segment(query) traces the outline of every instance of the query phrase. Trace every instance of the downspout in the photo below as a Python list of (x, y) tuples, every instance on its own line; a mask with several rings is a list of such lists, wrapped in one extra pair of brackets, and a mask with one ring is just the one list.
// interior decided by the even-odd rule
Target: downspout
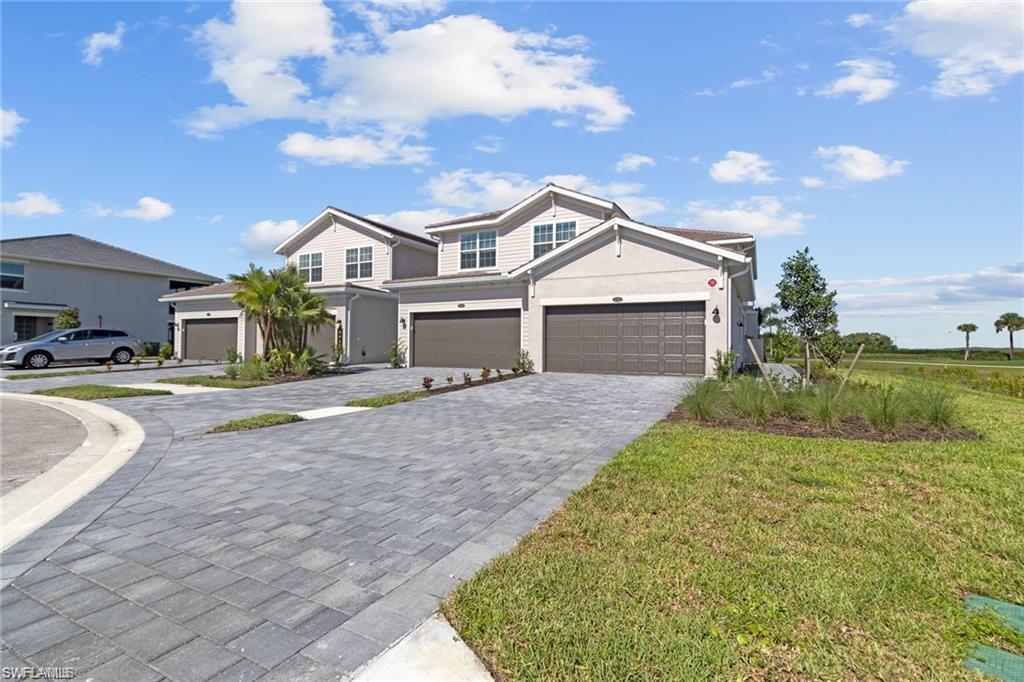
[[(727, 279), (729, 285), (727, 289), (727, 321), (729, 324), (729, 339), (731, 343), (731, 336), (734, 332), (731, 323), (731, 307), (732, 281), (734, 278), (743, 276), (749, 273), (752, 267), (752, 259), (747, 256), (745, 267), (740, 271), (734, 274), (730, 274)], [(743, 354), (744, 344), (740, 344), (740, 351), (738, 355), (738, 359)]]
[(352, 350), (351, 342), (352, 330), (352, 309), (354, 302), (360, 298), (362, 292), (357, 292), (354, 297), (353, 297), (346, 302), (346, 313), (345, 346), (346, 344), (345, 352), (346, 364), (351, 364)]

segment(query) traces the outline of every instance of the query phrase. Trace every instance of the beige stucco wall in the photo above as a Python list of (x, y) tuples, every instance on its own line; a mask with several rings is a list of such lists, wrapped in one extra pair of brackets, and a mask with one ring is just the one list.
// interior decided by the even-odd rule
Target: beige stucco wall
[(520, 213), (497, 227), (473, 228), (439, 234), (442, 240), (438, 256), (438, 275), (459, 273), (459, 235), (466, 232), (497, 229), (497, 270), (509, 271), (533, 259), (533, 224), (576, 220), (578, 235), (601, 223), (608, 217), (602, 209), (555, 194), (554, 208), (549, 198), (544, 199), (536, 205)]
[[(333, 225), (329, 224), (305, 240), (290, 247), (293, 251), (287, 258), (287, 263), (297, 266), (299, 255), (318, 252), (323, 253), (323, 281), (314, 285), (319, 286), (341, 286), (347, 281), (370, 287), (379, 287), (386, 280), (391, 279), (390, 247), (383, 236), (337, 217)], [(347, 280), (345, 276), (345, 251), (350, 247), (373, 247), (373, 278)]]
[(421, 248), (405, 244), (400, 244), (392, 248), (392, 275), (394, 279), (428, 276), (437, 275), (437, 259), (436, 248), (427, 247)]

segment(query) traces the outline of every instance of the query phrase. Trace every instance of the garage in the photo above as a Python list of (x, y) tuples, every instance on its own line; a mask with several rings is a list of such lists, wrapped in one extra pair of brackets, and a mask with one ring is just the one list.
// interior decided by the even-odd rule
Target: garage
[(333, 347), (338, 341), (338, 333), (341, 329), (337, 327), (336, 319), (333, 316), (316, 331), (310, 331), (307, 340), (307, 346), (311, 348), (317, 356), (321, 356), (325, 362), (331, 361), (333, 357)]
[(520, 318), (522, 313), (517, 309), (456, 312), (418, 313), (413, 315), (411, 362), (416, 366), (488, 368), (511, 368), (521, 344)]
[(545, 314), (545, 371), (628, 374), (676, 374), (705, 375), (705, 303), (700, 302), (621, 304), (547, 307)]
[(183, 357), (187, 359), (223, 360), (227, 358), (227, 348), (231, 346), (237, 347), (238, 340), (237, 333), (238, 322), (237, 318), (226, 318), (184, 320), (184, 346)]

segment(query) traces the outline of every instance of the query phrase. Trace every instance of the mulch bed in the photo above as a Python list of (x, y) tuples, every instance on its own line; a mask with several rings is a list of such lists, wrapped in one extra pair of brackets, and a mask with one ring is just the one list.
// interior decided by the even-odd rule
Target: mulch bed
[(456, 381), (450, 386), (443, 381), (443, 377), (439, 382), (436, 378), (433, 387), (427, 392), (432, 396), (456, 391), (486, 384), (490, 384), (499, 383), (517, 378), (528, 376), (531, 373), (522, 373), (518, 374), (505, 374), (500, 379), (493, 375), (486, 382), (481, 379), (475, 379), (468, 385), (459, 377), (455, 377)]
[(879, 432), (864, 419), (856, 417), (847, 417), (828, 429), (817, 423), (802, 419), (795, 419), (774, 415), (767, 423), (761, 424), (749, 419), (733, 416), (725, 416), (709, 421), (699, 420), (686, 413), (683, 408), (678, 407), (665, 417), (667, 421), (684, 421), (708, 427), (753, 431), (777, 435), (811, 438), (836, 438), (882, 442), (923, 441), (948, 441), (955, 440), (974, 441), (981, 440), (982, 436), (961, 426), (956, 426), (943, 430), (912, 422), (900, 423), (893, 432)]

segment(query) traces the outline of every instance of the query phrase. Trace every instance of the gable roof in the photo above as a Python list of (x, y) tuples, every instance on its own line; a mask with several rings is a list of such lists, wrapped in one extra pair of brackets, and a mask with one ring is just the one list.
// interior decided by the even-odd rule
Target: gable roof
[(441, 231), (469, 226), (495, 224), (503, 221), (548, 194), (556, 194), (601, 207), (606, 210), (615, 211), (628, 218), (627, 214), (614, 202), (558, 185), (554, 183), (548, 183), (544, 187), (533, 193), (513, 206), (506, 209), (477, 214), (431, 224), (424, 227), (428, 232)]
[(378, 221), (371, 219), (329, 205), (299, 230), (290, 236), (273, 250), (275, 254), (285, 254), (288, 247), (314, 233), (320, 227), (320, 223), (327, 215), (336, 215), (346, 218), (352, 222), (380, 235), (387, 238), (410, 240), (420, 244), (437, 248), (437, 241), (429, 237), (420, 235), (387, 225)]
[(730, 242), (733, 240), (753, 240), (753, 235), (746, 233), (731, 232), (690, 228), (673, 228), (644, 224), (654, 228), (679, 236), (688, 238), (706, 243), (713, 244), (721, 242)]
[(156, 275), (179, 279), (218, 282), (221, 278), (177, 265), (75, 234), (66, 233), (33, 237), (14, 238), (0, 240), (0, 250), (6, 256), (19, 257), (31, 260), (50, 261), (75, 264)]

